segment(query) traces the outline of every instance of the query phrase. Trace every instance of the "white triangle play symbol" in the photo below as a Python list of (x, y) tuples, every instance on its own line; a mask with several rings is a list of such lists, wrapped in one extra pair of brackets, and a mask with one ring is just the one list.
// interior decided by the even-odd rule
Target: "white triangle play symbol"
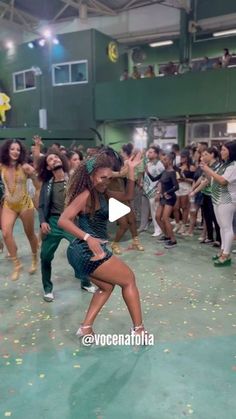
[(109, 221), (112, 222), (113, 222), (127, 214), (131, 211), (129, 206), (128, 208), (128, 206), (113, 198), (110, 198), (109, 201)]

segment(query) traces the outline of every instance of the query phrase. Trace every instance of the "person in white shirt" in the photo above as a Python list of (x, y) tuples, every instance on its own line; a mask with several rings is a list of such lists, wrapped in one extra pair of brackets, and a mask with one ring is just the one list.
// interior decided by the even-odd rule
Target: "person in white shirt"
[(161, 230), (156, 220), (156, 212), (158, 204), (155, 200), (158, 183), (158, 180), (152, 181), (146, 172), (149, 172), (151, 176), (156, 177), (161, 174), (164, 170), (164, 166), (159, 159), (159, 155), (160, 151), (159, 147), (153, 145), (148, 149), (147, 154), (148, 162), (145, 169), (143, 180), (143, 191), (141, 209), (141, 221), (139, 229), (139, 232), (147, 230), (148, 226), (149, 214), (150, 209), (151, 211), (152, 220), (154, 227), (154, 231), (153, 236), (155, 237), (161, 235)]

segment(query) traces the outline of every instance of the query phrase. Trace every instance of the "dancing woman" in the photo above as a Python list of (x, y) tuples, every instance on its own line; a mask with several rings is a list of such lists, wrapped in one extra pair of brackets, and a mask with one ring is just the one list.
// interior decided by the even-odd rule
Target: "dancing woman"
[(112, 197), (119, 200), (129, 200), (133, 198), (134, 190), (134, 169), (140, 162), (140, 154), (138, 154), (127, 161), (129, 170), (127, 188), (125, 192), (110, 192), (108, 188), (110, 182), (112, 178), (112, 166), (111, 162), (106, 155), (101, 154), (80, 164), (73, 176), (69, 186), (67, 198), (67, 207), (62, 214), (57, 224), (61, 227), (77, 238), (70, 245), (68, 249), (68, 260), (75, 270), (75, 274), (78, 278), (90, 276), (91, 280), (98, 288), (92, 299), (84, 320), (77, 332), (78, 337), (92, 333), (92, 326), (98, 314), (110, 296), (116, 284), (122, 288), (122, 295), (127, 306), (133, 322), (133, 329), (134, 333), (140, 334), (144, 332), (139, 295), (139, 292), (136, 285), (134, 273), (123, 261), (114, 256), (106, 247), (105, 241), (107, 236), (108, 206), (108, 199)]
[(34, 229), (34, 205), (27, 191), (27, 178), (31, 178), (36, 188), (38, 187), (38, 183), (34, 168), (25, 162), (26, 158), (26, 152), (22, 143), (18, 140), (9, 139), (3, 143), (0, 150), (1, 176), (5, 191), (4, 193), (2, 213), (2, 232), (5, 243), (14, 267), (11, 279), (16, 281), (19, 277), (22, 266), (17, 254), (17, 248), (13, 233), (13, 229), (17, 218), (20, 218), (23, 224), (24, 230), (30, 244), (32, 252), (32, 263), (28, 273), (33, 274), (37, 269), (37, 259), (38, 241)]
[[(125, 234), (128, 228), (130, 232), (132, 237), (132, 249), (140, 251), (144, 251), (144, 248), (140, 242), (137, 229), (136, 222), (136, 218), (135, 213), (133, 207), (134, 207), (133, 202), (125, 201), (125, 204), (131, 208), (130, 213), (120, 218), (117, 223), (118, 227), (113, 243), (111, 245), (112, 250), (114, 254), (119, 255), (122, 253), (119, 243), (122, 238)], [(110, 186), (110, 191), (117, 191), (117, 189), (124, 194), (125, 190), (125, 184), (127, 179), (128, 171), (128, 167), (127, 163), (131, 156), (133, 152), (133, 145), (131, 143), (122, 146), (121, 156), (123, 157), (124, 165), (119, 172), (113, 170), (113, 180)]]

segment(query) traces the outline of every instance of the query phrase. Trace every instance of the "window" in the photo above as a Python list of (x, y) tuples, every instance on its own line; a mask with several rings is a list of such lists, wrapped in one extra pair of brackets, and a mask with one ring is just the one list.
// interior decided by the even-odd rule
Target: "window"
[(203, 124), (198, 124), (194, 125), (194, 133), (193, 131), (194, 138), (209, 138), (210, 134), (210, 126), (211, 125), (202, 123)]
[(52, 66), (52, 70), (53, 86), (57, 86), (73, 84), (81, 84), (88, 83), (88, 62), (87, 60), (83, 60), (81, 61), (71, 62), (55, 64)]
[(31, 69), (27, 70), (26, 70), (19, 72), (13, 73), (13, 89), (15, 93), (18, 92), (20, 92), (28, 90), (36, 89), (36, 85), (35, 72)]

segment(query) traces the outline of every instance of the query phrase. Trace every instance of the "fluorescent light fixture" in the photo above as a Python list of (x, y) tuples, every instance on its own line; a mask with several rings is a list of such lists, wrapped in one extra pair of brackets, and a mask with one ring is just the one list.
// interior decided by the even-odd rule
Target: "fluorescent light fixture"
[(151, 43), (148, 45), (151, 47), (159, 47), (163, 46), (172, 45), (173, 43), (173, 41), (171, 40), (165, 40), (167, 41), (162, 41)]
[(213, 37), (218, 37), (230, 35), (236, 35), (236, 29), (231, 29), (233, 30), (227, 30), (213, 33)]

